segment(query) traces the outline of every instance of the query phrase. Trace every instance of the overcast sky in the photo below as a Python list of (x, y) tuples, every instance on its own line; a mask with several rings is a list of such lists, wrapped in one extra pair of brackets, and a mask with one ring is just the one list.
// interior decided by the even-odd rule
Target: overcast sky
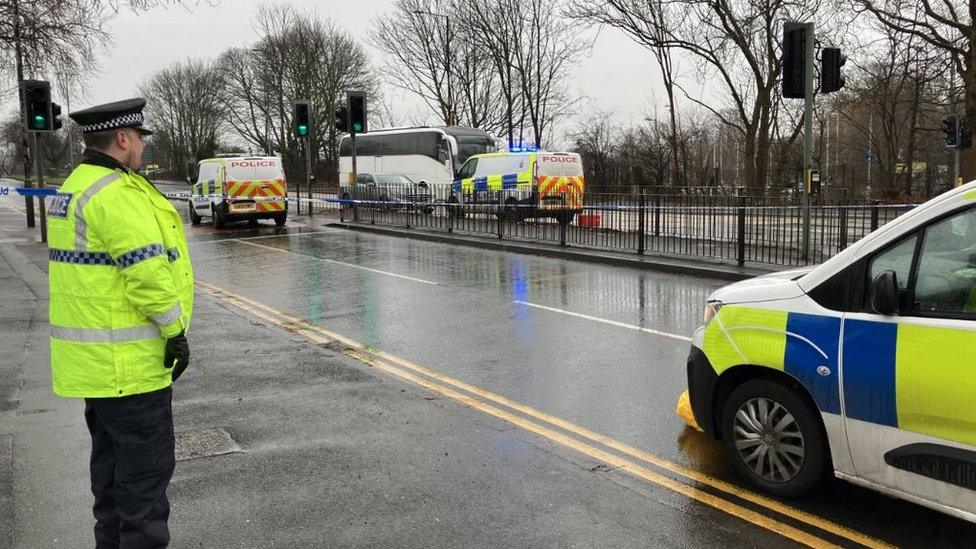
[[(90, 80), (84, 97), (71, 98), (71, 110), (133, 96), (139, 83), (156, 69), (183, 58), (212, 58), (229, 47), (247, 45), (253, 42), (252, 22), (258, 7), (266, 2), (258, 0), (222, 0), (215, 7), (203, 3), (188, 11), (181, 8), (158, 9), (138, 14), (124, 11), (110, 23), (114, 43), (100, 59), (101, 72)], [(610, 110), (623, 122), (639, 122), (647, 112), (653, 112), (656, 101), (663, 115), (665, 98), (659, 73), (649, 52), (637, 45), (619, 31), (607, 28), (601, 31), (590, 56), (579, 63), (570, 76), (585, 99), (580, 112), (585, 114), (598, 110)], [(375, 67), (385, 62), (380, 53), (366, 44), (365, 40), (372, 27), (371, 22), (379, 15), (390, 11), (392, 0), (329, 0), (325, 2), (309, 0), (292, 0), (292, 4), (303, 10), (316, 10), (320, 15), (329, 17), (366, 45)], [(384, 83), (383, 91), (393, 105), (402, 105), (406, 111), (426, 112), (420, 103), (404, 92)], [(563, 131), (573, 125), (572, 121), (563, 122)], [(433, 115), (428, 122), (437, 122)]]

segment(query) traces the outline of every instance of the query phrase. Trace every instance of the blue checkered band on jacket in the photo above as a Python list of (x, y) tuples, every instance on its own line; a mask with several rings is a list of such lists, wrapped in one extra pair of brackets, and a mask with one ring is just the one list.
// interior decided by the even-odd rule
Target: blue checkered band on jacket
[(123, 269), (160, 255), (166, 254), (166, 249), (160, 244), (151, 244), (126, 253), (118, 257), (116, 261), (119, 267)]
[(108, 121), (90, 125), (84, 125), (80, 127), (83, 132), (94, 132), (141, 125), (144, 120), (143, 113), (131, 113), (112, 119)]
[(179, 249), (174, 247), (167, 249), (168, 258), (171, 263), (177, 261), (180, 256)]
[(92, 252), (67, 250), (49, 249), (49, 261), (91, 265), (114, 265), (115, 262), (108, 253), (100, 252)]

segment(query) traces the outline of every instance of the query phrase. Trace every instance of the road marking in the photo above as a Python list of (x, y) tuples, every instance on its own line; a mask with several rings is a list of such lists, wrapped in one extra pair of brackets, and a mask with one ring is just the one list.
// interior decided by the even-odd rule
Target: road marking
[(313, 258), (325, 262), (344, 266), (370, 272), (430, 285), (439, 285), (438, 282), (421, 279), (395, 273), (379, 270), (341, 261), (304, 254), (281, 248), (270, 246), (241, 239), (221, 239), (212, 241), (202, 242), (197, 244), (231, 241), (278, 252), (285, 253), (291, 253)]
[[(754, 524), (814, 547), (833, 546), (826, 541), (765, 516), (647, 469), (637, 464), (602, 450), (450, 389), (448, 385), (516, 411), (701, 484), (864, 546), (879, 549), (893, 546), (854, 530), (702, 473), (688, 469), (663, 458), (486, 390), (369, 346), (253, 300), (205, 282), (197, 281), (198, 286), (210, 295), (228, 302), (276, 325), (320, 344), (339, 342), (351, 349), (346, 354), (402, 378), (428, 388), (452, 399), (514, 424), (655, 484), (665, 487)], [(415, 373), (395, 367), (391, 362)], [(418, 375), (430, 377), (432, 381)]]
[(514, 300), (513, 303), (567, 315), (579, 318), (602, 323), (628, 329), (652, 334), (687, 342), (691, 342), (693, 338), (686, 336), (662, 331), (621, 322), (574, 312), (556, 308), (518, 300)]

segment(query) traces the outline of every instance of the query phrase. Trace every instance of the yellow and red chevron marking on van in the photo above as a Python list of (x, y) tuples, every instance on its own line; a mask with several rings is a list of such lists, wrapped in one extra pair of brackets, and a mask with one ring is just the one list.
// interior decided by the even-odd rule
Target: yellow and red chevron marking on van
[[(227, 193), (228, 197), (249, 197), (253, 198), (268, 197), (280, 197), (284, 199), (286, 196), (286, 185), (283, 179), (268, 180), (228, 181), (226, 184)], [(263, 212), (284, 211), (286, 202), (282, 201), (259, 201), (256, 205), (256, 211)]]
[[(583, 202), (584, 180), (583, 176), (537, 176), (539, 199), (539, 205), (541, 209), (582, 209)], [(558, 196), (560, 201), (543, 200), (547, 196)]]

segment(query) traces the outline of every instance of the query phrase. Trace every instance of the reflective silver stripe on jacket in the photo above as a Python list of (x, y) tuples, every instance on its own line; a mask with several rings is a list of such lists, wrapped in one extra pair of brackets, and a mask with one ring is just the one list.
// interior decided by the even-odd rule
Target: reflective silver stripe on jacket
[(180, 303), (178, 303), (165, 312), (150, 316), (150, 318), (157, 326), (164, 326), (178, 320), (182, 313), (182, 308)]
[(117, 172), (113, 171), (112, 173), (106, 175), (85, 190), (78, 199), (75, 208), (75, 230), (76, 236), (75, 245), (75, 249), (79, 251), (84, 251), (88, 249), (87, 234), (87, 224), (85, 219), (83, 210), (89, 200), (102, 189), (122, 176)]
[(176, 261), (180, 258), (180, 253), (178, 247), (168, 248), (167, 251), (168, 258), (171, 263)]
[(53, 338), (64, 341), (88, 343), (116, 343), (157, 339), (161, 337), (159, 330), (156, 326), (145, 326), (117, 329), (104, 329), (72, 328), (51, 325), (51, 334)]

